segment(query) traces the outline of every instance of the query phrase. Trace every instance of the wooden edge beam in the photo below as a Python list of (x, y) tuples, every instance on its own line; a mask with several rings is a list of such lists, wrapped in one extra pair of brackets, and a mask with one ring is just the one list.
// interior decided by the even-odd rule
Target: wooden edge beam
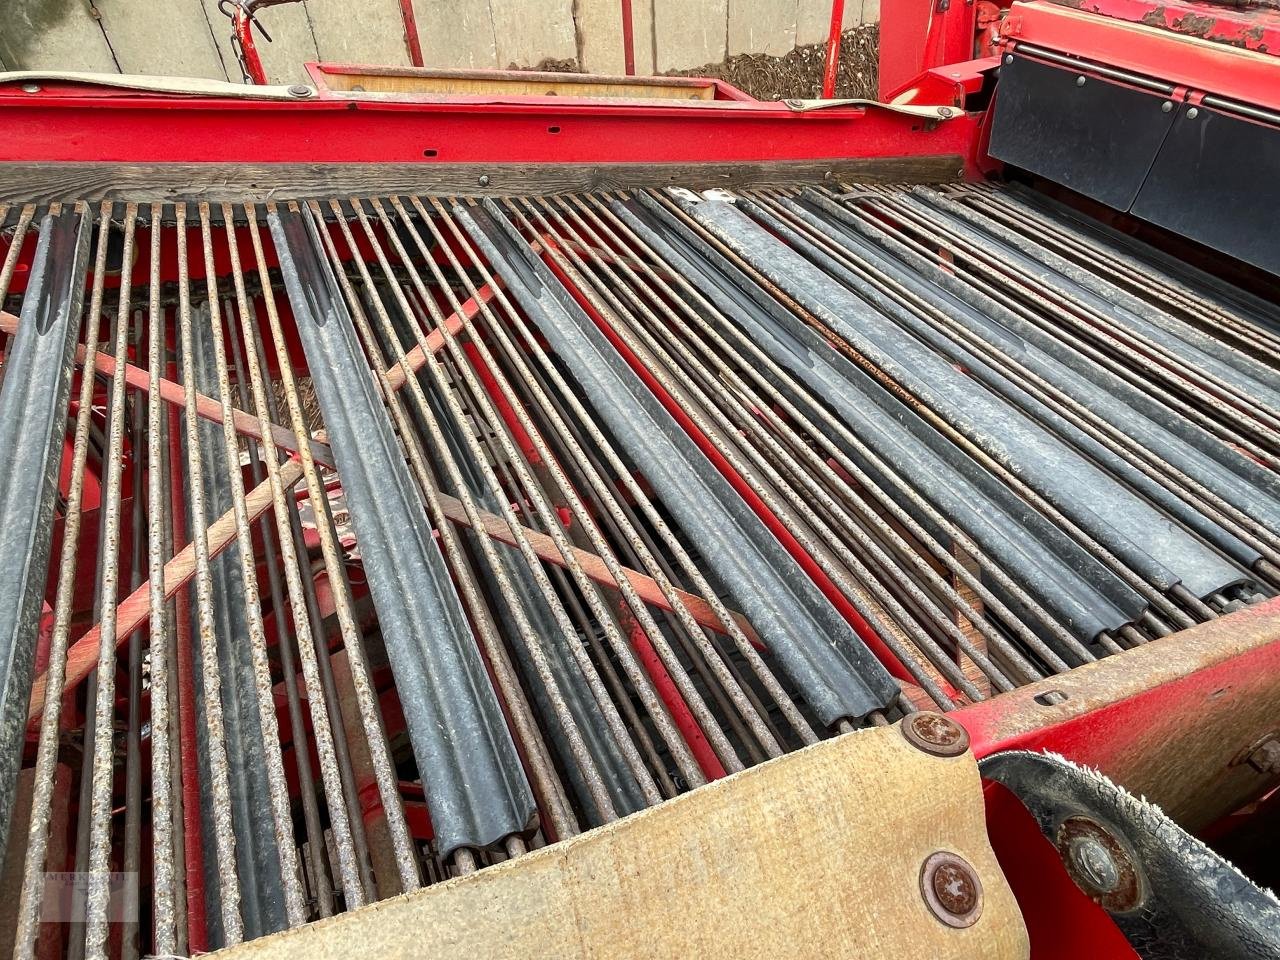
[[(849, 180), (866, 183), (938, 183), (958, 180), (966, 163), (960, 154), (944, 153), (889, 157), (832, 157), (807, 160), (631, 163), (622, 162), (374, 163), (250, 163), (0, 162), (0, 202), (27, 203), (115, 200), (139, 202), (277, 202), (350, 196), (433, 194), (443, 196), (524, 196), (667, 187), (744, 189)], [(827, 122), (816, 115), (802, 122)]]

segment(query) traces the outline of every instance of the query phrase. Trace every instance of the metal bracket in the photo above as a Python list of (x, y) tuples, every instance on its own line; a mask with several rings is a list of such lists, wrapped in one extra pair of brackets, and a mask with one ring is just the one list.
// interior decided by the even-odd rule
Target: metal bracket
[(67, 71), (32, 70), (0, 72), (0, 86), (11, 84), (62, 83), (79, 83), (148, 93), (261, 100), (275, 100), (292, 101), (312, 99), (317, 94), (313, 87), (301, 84), (286, 86), (264, 85), (247, 85), (203, 78), (149, 76)]
[(887, 103), (861, 98), (823, 99), (805, 99), (789, 98), (782, 101), (793, 112), (803, 113), (818, 110), (849, 106), (880, 109), (899, 114), (937, 121), (953, 119), (963, 115), (964, 110), (951, 106), (939, 106), (896, 104)]

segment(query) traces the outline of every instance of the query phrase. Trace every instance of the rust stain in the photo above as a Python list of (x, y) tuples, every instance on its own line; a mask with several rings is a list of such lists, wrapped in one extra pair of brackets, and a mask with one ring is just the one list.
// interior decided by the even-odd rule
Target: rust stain
[(1153, 8), (1143, 15), (1140, 22), (1144, 25), (1165, 28), (1169, 27), (1166, 14), (1166, 8), (1162, 6), (1158, 6)]
[(1191, 35), (1206, 38), (1212, 34), (1218, 22), (1215, 17), (1198, 15), (1189, 13), (1174, 21), (1173, 26), (1181, 32)]

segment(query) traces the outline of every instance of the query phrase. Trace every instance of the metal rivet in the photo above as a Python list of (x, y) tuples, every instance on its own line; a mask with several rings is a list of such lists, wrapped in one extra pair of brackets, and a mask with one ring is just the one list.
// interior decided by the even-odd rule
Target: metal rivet
[(919, 750), (936, 756), (952, 757), (964, 754), (969, 748), (970, 741), (968, 733), (962, 726), (943, 714), (926, 711), (922, 711), (913, 714), (902, 722), (901, 729), (904, 738)]
[(288, 87), (288, 93), (295, 97), (303, 98), (311, 96), (313, 92), (312, 88), (306, 85), (300, 84), (295, 84)]
[(922, 897), (930, 910), (939, 921), (954, 928), (964, 928), (974, 925), (981, 915), (983, 902), (981, 882), (969, 864), (956, 854), (945, 851), (932, 853), (922, 864), (920, 875), (920, 886)]
[(1079, 88), (1086, 84), (1086, 76), (1081, 75), (1076, 78), (1076, 84)]
[(1162, 112), (1168, 113), (1172, 110), (1173, 106), (1172, 102), (1167, 100), (1162, 103), (1161, 108)]
[(41, 87), (37, 84), (31, 83), (23, 84), (21, 88), (23, 92), (30, 94), (40, 93)]
[(946, 106), (942, 106), (938, 108), (938, 112), (941, 117), (946, 118), (951, 117), (953, 112), (951, 108)]
[(1186, 115), (1188, 119), (1195, 119), (1198, 115), (1198, 109), (1194, 107), (1187, 110)]
[(478, 178), (478, 182), (481, 187), (487, 187), (490, 183), (490, 178), (487, 174), (483, 174)]
[(1007, 65), (1012, 64), (1014, 59), (1012, 55), (1006, 55), (1003, 62)]

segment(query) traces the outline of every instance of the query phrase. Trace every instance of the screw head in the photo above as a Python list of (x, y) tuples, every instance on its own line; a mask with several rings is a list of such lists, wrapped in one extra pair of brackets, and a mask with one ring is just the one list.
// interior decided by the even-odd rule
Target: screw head
[(1069, 874), (1079, 889), (1109, 912), (1127, 912), (1139, 906), (1143, 898), (1143, 886), (1133, 862), (1125, 848), (1104, 826), (1086, 817), (1074, 816), (1066, 819), (1057, 830), (1056, 844), (1059, 854)]
[(920, 885), (922, 897), (930, 910), (939, 921), (953, 928), (966, 928), (976, 923), (982, 912), (983, 898), (981, 881), (966, 860), (946, 850), (932, 853), (923, 863), (920, 874)]
[(1083, 75), (1079, 75), (1076, 80), (1076, 84), (1078, 87), (1082, 87), (1086, 84), (1087, 78)]
[(1095, 836), (1085, 834), (1077, 836), (1070, 841), (1068, 854), (1073, 874), (1098, 895), (1113, 893), (1120, 884), (1120, 870), (1107, 847)]
[(490, 183), (490, 178), (487, 174), (483, 174), (478, 177), (478, 182), (481, 187), (487, 187)]
[(1188, 119), (1195, 119), (1198, 115), (1198, 109), (1194, 107), (1188, 109), (1186, 115)]
[(1161, 108), (1162, 112), (1167, 113), (1171, 111), (1173, 107), (1173, 103), (1167, 100), (1162, 103)]
[(287, 87), (287, 92), (293, 97), (303, 98), (311, 96), (313, 92), (312, 88), (303, 84), (294, 84)]
[(901, 729), (904, 738), (916, 748), (933, 755), (943, 757), (953, 757), (962, 755), (969, 749), (970, 741), (967, 731), (952, 719), (940, 713), (922, 711), (911, 715), (902, 722)]
[(1010, 54), (1005, 56), (1004, 61), (1005, 64), (1012, 64), (1014, 59), (1013, 55)]

